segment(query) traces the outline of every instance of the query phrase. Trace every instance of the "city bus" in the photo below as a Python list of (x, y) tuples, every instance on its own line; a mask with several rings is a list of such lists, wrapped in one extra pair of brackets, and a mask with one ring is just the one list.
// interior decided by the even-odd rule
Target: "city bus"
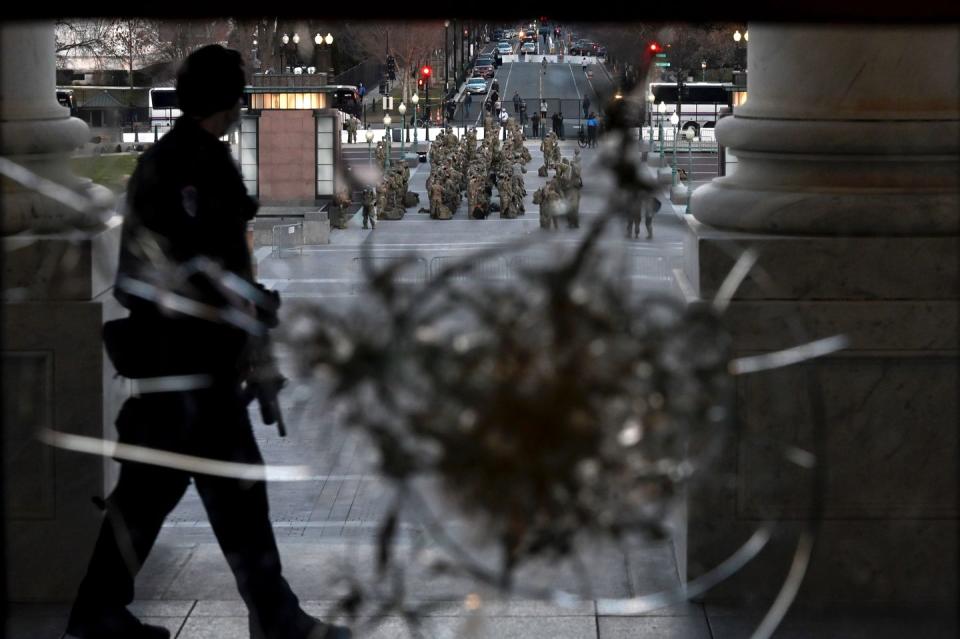
[[(679, 115), (680, 119), (679, 126), (681, 132), (692, 127), (696, 136), (701, 137), (702, 129), (712, 129), (719, 118), (719, 109), (731, 106), (734, 85), (730, 83), (692, 82), (682, 84), (682, 91)], [(669, 123), (669, 116), (677, 110), (677, 84), (673, 82), (654, 82), (649, 85), (648, 94), (653, 93), (655, 100), (652, 115), (654, 127), (658, 126), (660, 117), (657, 107), (661, 102), (665, 103), (666, 110), (662, 117), (665, 130), (672, 127)]]

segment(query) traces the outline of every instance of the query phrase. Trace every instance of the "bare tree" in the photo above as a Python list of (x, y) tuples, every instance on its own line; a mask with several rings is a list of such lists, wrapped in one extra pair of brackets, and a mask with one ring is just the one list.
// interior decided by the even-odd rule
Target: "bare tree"
[(108, 46), (109, 34), (115, 21), (111, 19), (79, 19), (63, 18), (57, 20), (55, 24), (57, 66), (62, 68), (68, 66), (73, 61), (80, 60), (79, 64), (90, 65), (94, 68), (101, 69), (116, 61)]
[(415, 78), (411, 76), (421, 64), (429, 60), (432, 52), (443, 46), (444, 27), (441, 21), (402, 22), (370, 22), (359, 24), (349, 24), (359, 47), (371, 57), (385, 59), (387, 55), (394, 55), (398, 66), (397, 80), (400, 85), (401, 94), (406, 102), (415, 85)]

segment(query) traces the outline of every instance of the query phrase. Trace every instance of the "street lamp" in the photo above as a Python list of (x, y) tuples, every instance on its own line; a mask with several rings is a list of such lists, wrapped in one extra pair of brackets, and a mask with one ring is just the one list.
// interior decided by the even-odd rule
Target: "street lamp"
[(658, 139), (660, 143), (660, 166), (663, 166), (664, 151), (663, 126), (663, 119), (666, 109), (664, 101), (661, 101), (657, 108), (659, 116), (658, 119)]
[(331, 33), (327, 32), (329, 33), (324, 37), (324, 41), (328, 47), (328, 53), (329, 63), (328, 70), (330, 76), (334, 76), (335, 72), (333, 61), (333, 55), (332, 46), (334, 39)]
[(365, 133), (365, 138), (368, 143), (368, 165), (372, 167), (372, 142), (374, 138), (374, 134), (372, 130), (368, 127)]
[(449, 80), (448, 76), (449, 64), (449, 27), (450, 23), (448, 19), (444, 21), (445, 32), (444, 55), (445, 53), (444, 76), (444, 94), (449, 90)]
[(411, 98), (411, 100), (414, 106), (413, 122), (414, 138), (414, 148), (416, 148), (418, 141), (417, 111), (417, 107), (419, 100), (418, 92), (414, 88), (414, 92)]
[(676, 151), (677, 144), (679, 116), (677, 114), (675, 110), (670, 117), (670, 123), (675, 129), (673, 139), (673, 149), (672, 172), (672, 186), (677, 186), (677, 180)]
[(405, 104), (401, 102), (398, 108), (398, 112), (401, 114), (402, 120), (401, 150), (401, 158), (405, 158), (405, 143), (404, 136), (407, 132), (405, 121), (405, 115), (407, 108)]
[(651, 91), (646, 97), (648, 104), (649, 131), (651, 144), (652, 147), (654, 141), (653, 132), (653, 128), (652, 119), (654, 107), (655, 99), (654, 95)]
[(704, 59), (701, 63), (702, 73), (702, 81), (705, 82), (705, 71), (707, 67), (707, 63)]
[(390, 166), (390, 150), (391, 146), (390, 125), (392, 121), (389, 112), (383, 117), (383, 122), (385, 126), (386, 138), (385, 158), (384, 163), (384, 169), (388, 170)]
[(692, 152), (692, 142), (695, 136), (695, 132), (692, 126), (684, 130), (684, 135), (688, 143), (688, 183), (692, 184), (693, 173)]
[(293, 66), (299, 66), (299, 54), (298, 45), (300, 41), (300, 36), (295, 32), (292, 38), (292, 44), (290, 47), (292, 54)]
[(285, 72), (286, 68), (288, 65), (288, 45), (290, 40), (288, 35), (284, 33), (281, 39), (282, 44), (281, 49), (281, 73)]
[(732, 37), (736, 43), (737, 49), (737, 65), (742, 68), (746, 65), (742, 60), (742, 51), (743, 47), (740, 43), (742, 38), (745, 44), (748, 40), (748, 31), (745, 31), (742, 35), (737, 29)]

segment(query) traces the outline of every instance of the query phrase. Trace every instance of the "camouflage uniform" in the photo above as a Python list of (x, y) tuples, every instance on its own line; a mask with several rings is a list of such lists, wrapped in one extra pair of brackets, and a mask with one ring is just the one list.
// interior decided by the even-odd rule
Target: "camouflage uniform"
[(376, 222), (376, 190), (372, 187), (368, 187), (363, 191), (362, 200), (362, 210), (363, 228), (367, 230), (369, 221), (370, 228), (375, 228)]

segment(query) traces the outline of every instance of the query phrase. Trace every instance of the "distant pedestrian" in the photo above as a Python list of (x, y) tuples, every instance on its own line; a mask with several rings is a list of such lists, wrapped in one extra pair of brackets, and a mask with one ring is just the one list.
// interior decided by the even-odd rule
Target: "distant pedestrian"
[(366, 89), (362, 82), (361, 82), (358, 87), (358, 93), (362, 101), (366, 94)]
[(585, 76), (587, 73), (587, 60), (586, 56), (582, 56), (582, 70)]
[(590, 112), (586, 122), (587, 126), (588, 142), (589, 147), (593, 148), (597, 146), (598, 121), (594, 112)]
[(520, 104), (519, 115), (520, 113), (520, 120), (521, 126), (525, 125), (527, 120), (527, 109), (525, 101), (521, 101)]
[(551, 117), (552, 123), (552, 127), (553, 131), (558, 137), (562, 138), (561, 134), (561, 130), (562, 116), (558, 112), (554, 112), (554, 113)]
[(470, 113), (470, 109), (472, 102), (472, 95), (468, 92), (465, 96), (463, 104), (464, 104), (465, 115), (469, 117)]
[(499, 93), (500, 88), (498, 80), (496, 78), (492, 80), (491, 88), (492, 90), (498, 93)]
[(546, 75), (547, 66), (547, 62), (545, 54), (542, 59), (542, 60), (541, 66), (542, 74)]
[(548, 106), (546, 100), (541, 100), (540, 105), (540, 117), (542, 121), (546, 122), (547, 116)]
[(518, 91), (515, 91), (513, 98), (514, 110), (516, 114), (520, 114), (520, 108), (522, 100), (521, 99)]
[(584, 114), (584, 118), (587, 118), (588, 116), (590, 104), (590, 100), (588, 96), (584, 95), (582, 103), (583, 112)]
[(502, 108), (502, 104), (501, 101), (497, 100), (494, 104), (494, 116), (498, 118), (500, 118), (502, 112), (503, 112)]
[(541, 126), (541, 120), (540, 116), (538, 112), (534, 112), (531, 118), (532, 129), (534, 137), (541, 137), (540, 124)]

